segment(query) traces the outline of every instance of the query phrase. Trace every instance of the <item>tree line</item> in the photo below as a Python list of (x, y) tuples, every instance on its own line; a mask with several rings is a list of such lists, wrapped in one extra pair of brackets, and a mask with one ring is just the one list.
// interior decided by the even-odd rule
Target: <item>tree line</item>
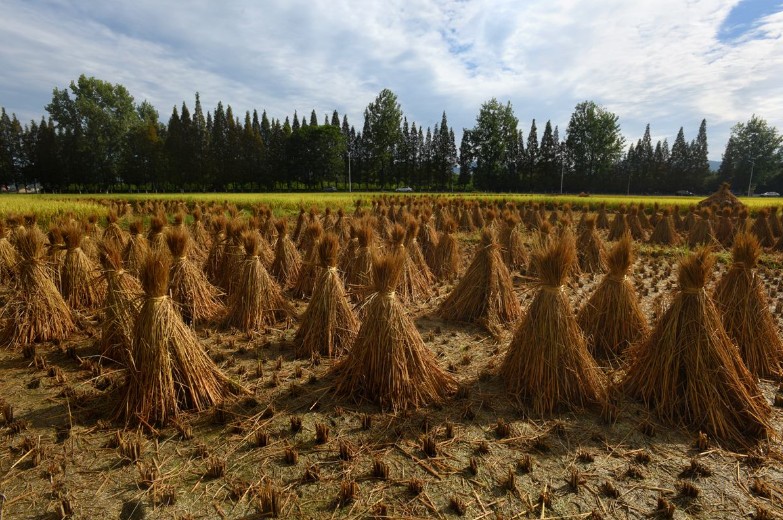
[(459, 149), (444, 110), (439, 123), (425, 129), (406, 118), (394, 92), (384, 88), (365, 110), (360, 131), (336, 110), (319, 122), (316, 112), (277, 119), (255, 110), (239, 115), (220, 101), (212, 112), (204, 112), (197, 92), (192, 112), (186, 103), (174, 108), (165, 125), (150, 102), (137, 103), (125, 87), (82, 75), (65, 89), (55, 88), (44, 118), (24, 124), (2, 107), (0, 114), (0, 184), (11, 187), (38, 185), (45, 191), (230, 191), (348, 189), (387, 189), (407, 185), (419, 191), (471, 190), (517, 192), (672, 193), (681, 190), (703, 192), (723, 181), (733, 182), (736, 190), (748, 184), (760, 189), (783, 189), (783, 141), (776, 128), (754, 115), (747, 123), (738, 123), (732, 130), (719, 171), (712, 172), (709, 165), (706, 121), (702, 121), (695, 138), (688, 142), (682, 127), (671, 146), (666, 139), (652, 143), (649, 124), (639, 141), (626, 146), (617, 115), (590, 100), (577, 104), (562, 138), (558, 127), (547, 120), (540, 138), (535, 119), (525, 136), (510, 102), (504, 104), (493, 98), (481, 105), (474, 128), (464, 128)]

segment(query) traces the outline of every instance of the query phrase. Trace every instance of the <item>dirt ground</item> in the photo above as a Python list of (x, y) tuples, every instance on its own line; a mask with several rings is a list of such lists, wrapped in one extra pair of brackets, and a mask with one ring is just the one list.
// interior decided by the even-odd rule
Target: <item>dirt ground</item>
[[(780, 438), (751, 452), (730, 452), (710, 440), (699, 446), (697, 433), (666, 427), (636, 404), (621, 400), (615, 423), (607, 423), (599, 410), (560, 413), (548, 418), (532, 417), (524, 406), (508, 400), (497, 372), (514, 327), (495, 339), (477, 326), (448, 322), (434, 317), (435, 310), (452, 285), (438, 284), (431, 298), (410, 309), (424, 341), (460, 382), (460, 392), (445, 405), (392, 415), (371, 404), (336, 399), (330, 392), (329, 360), (297, 360), (290, 345), (296, 324), (253, 336), (199, 327), (202, 344), (225, 371), (254, 391), (252, 396), (199, 415), (187, 415), (175, 426), (124, 431), (108, 419), (123, 375), (119, 367), (98, 363), (96, 316), (81, 316), (83, 331), (63, 345), (41, 344), (29, 359), (18, 352), (0, 352), (0, 398), (14, 410), (1, 429), (0, 466), (1, 519), (128, 519), (263, 518), (275, 509), (282, 518), (523, 518), (783, 518), (783, 468)], [(644, 247), (631, 275), (651, 321), (665, 309), (666, 299), (676, 285), (676, 251)], [(762, 268), (775, 315), (783, 327), (783, 292), (778, 269)], [(574, 309), (585, 300), (600, 277), (582, 275), (568, 287)], [(526, 279), (517, 273), (514, 285), (525, 306), (533, 296)], [(761, 385), (770, 404), (776, 399), (777, 383), (765, 380)], [(773, 424), (778, 435), (783, 425), (781, 407), (774, 407)], [(467, 246), (464, 263), (470, 260), (472, 246)], [(713, 282), (726, 266), (720, 263)], [(300, 313), (307, 303), (297, 302)]]

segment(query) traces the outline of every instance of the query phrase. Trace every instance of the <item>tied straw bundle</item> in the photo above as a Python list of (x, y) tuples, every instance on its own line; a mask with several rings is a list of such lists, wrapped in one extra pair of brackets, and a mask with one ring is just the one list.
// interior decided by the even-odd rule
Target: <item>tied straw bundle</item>
[(459, 245), (453, 234), (457, 229), (457, 224), (452, 218), (445, 218), (443, 224), (442, 229), (442, 233), (439, 238), (435, 253), (435, 276), (440, 280), (453, 280), (459, 276), (460, 256)]
[(373, 285), (372, 272), (372, 261), (375, 252), (374, 243), (374, 233), (372, 225), (369, 221), (364, 221), (356, 231), (358, 243), (358, 248), (355, 256), (349, 263), (345, 272), (345, 281), (346, 287), (349, 292), (352, 301), (357, 302), (363, 300), (372, 290)]
[(633, 285), (627, 275), (633, 262), (633, 247), (631, 237), (627, 234), (616, 243), (607, 256), (608, 272), (603, 278), (596, 289), (578, 313), (577, 320), (587, 340), (588, 349), (595, 358), (608, 360), (612, 362), (617, 361), (626, 347), (648, 334), (648, 325)]
[(705, 432), (717, 439), (745, 446), (770, 434), (769, 419), (770, 409), (754, 379), (743, 363), (738, 350), (724, 330), (718, 313), (704, 286), (716, 260), (707, 248), (702, 248), (681, 260), (678, 277), (679, 290), (649, 337), (627, 349), (627, 371), (619, 386), (626, 394), (641, 401), (664, 421), (674, 426), (682, 425)]
[(150, 251), (147, 239), (142, 233), (143, 229), (143, 223), (140, 219), (129, 223), (129, 238), (123, 252), (123, 258), (126, 269), (132, 274), (137, 277), (140, 275), (141, 269)]
[(249, 232), (244, 234), (243, 244), (245, 255), (237, 282), (237, 290), (229, 296), (228, 312), (225, 322), (226, 327), (235, 327), (247, 333), (264, 328), (286, 318), (293, 318), (295, 314), (293, 307), (285, 298), (276, 282), (271, 278), (258, 255), (258, 243), (261, 239), (257, 233)]
[(215, 320), (224, 312), (224, 307), (220, 300), (221, 293), (217, 288), (210, 284), (205, 273), (187, 256), (192, 246), (192, 240), (186, 230), (180, 227), (172, 227), (166, 237), (169, 250), (173, 260), (171, 266), (169, 291), (172, 298), (186, 323), (194, 325)]
[(105, 291), (105, 285), (99, 277), (99, 270), (97, 265), (92, 262), (81, 248), (82, 234), (78, 226), (72, 225), (65, 228), (62, 233), (66, 248), (66, 253), (61, 267), (60, 278), (62, 295), (71, 307), (78, 310), (95, 309), (103, 302)]
[(321, 240), (318, 247), (321, 270), (312, 298), (300, 320), (301, 324), (293, 340), (297, 357), (310, 357), (316, 353), (330, 357), (336, 357), (346, 352), (355, 339), (359, 325), (347, 300), (342, 281), (336, 267), (339, 244), (337, 236), (328, 232)]
[(501, 255), (499, 246), (492, 231), (485, 228), (482, 233), (480, 246), (465, 274), (441, 305), (438, 311), (439, 316), (446, 319), (479, 323), (496, 336), (502, 331), (503, 326), (517, 319), (521, 313), (521, 308), (514, 294), (510, 273)]
[(142, 302), (143, 292), (139, 280), (123, 269), (120, 255), (113, 240), (102, 244), (99, 258), (103, 271), (103, 277), (106, 281), (107, 287), (106, 295), (103, 305), (103, 318), (100, 325), (101, 336), (99, 342), (100, 350), (103, 357), (122, 363), (129, 362), (128, 355), (132, 346), (134, 328)]
[(441, 402), (457, 388), (452, 377), (438, 366), (435, 356), (428, 350), (415, 326), (394, 292), (401, 274), (404, 259), (399, 252), (394, 251), (390, 254), (373, 259), (373, 276), (375, 292), (369, 296), (366, 306), (366, 317), (362, 323), (352, 349), (333, 369), (335, 392), (342, 395), (368, 399), (394, 411), (418, 407)]
[(780, 377), (783, 370), (783, 345), (773, 317), (769, 309), (768, 299), (762, 281), (755, 272), (761, 252), (761, 246), (753, 234), (747, 232), (738, 234), (735, 238), (732, 250), (733, 264), (715, 287), (714, 299), (727, 333), (738, 346), (743, 360), (750, 372), (759, 377)]
[(170, 297), (166, 295), (169, 281), (170, 261), (165, 253), (153, 253), (146, 261), (141, 273), (141, 283), (146, 296), (134, 328), (134, 337), (127, 377), (116, 413), (117, 418), (129, 423), (164, 424), (175, 418), (184, 410), (201, 411), (232, 396), (248, 392), (243, 387), (233, 382), (219, 369), (202, 348), (194, 331), (186, 326), (178, 314)]
[(277, 238), (275, 248), (275, 255), (270, 270), (270, 274), (275, 278), (282, 288), (289, 288), (297, 279), (301, 269), (302, 261), (298, 250), (296, 246), (289, 236), (287, 222), (286, 218), (281, 218), (274, 223), (277, 233)]
[(603, 244), (596, 230), (596, 222), (594, 217), (587, 216), (584, 219), (582, 227), (577, 240), (578, 264), (580, 270), (584, 273), (598, 273), (606, 270), (606, 252)]
[(562, 287), (576, 264), (575, 241), (571, 232), (566, 229), (560, 238), (542, 242), (531, 255), (531, 261), (538, 278), (538, 291), (522, 319), (512, 339), (501, 368), (501, 374), (510, 393), (520, 399), (531, 403), (535, 413), (548, 414), (560, 406), (577, 407), (602, 401), (603, 395), (601, 374), (589, 353), (583, 337)]
[(13, 348), (39, 341), (65, 340), (76, 327), (71, 311), (49, 275), (43, 255), (43, 243), (42, 234), (31, 231), (25, 231), (16, 236), (16, 247), (20, 255), (20, 261), (17, 268), (17, 277), (14, 294), (2, 309), (3, 328), (0, 334), (0, 345), (6, 348)]

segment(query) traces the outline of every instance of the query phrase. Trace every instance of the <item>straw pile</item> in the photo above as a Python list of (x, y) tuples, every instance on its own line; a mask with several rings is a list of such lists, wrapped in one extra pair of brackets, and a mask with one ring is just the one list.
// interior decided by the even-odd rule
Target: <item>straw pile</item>
[(750, 231), (755, 235), (758, 240), (760, 245), (765, 248), (774, 246), (775, 242), (775, 238), (768, 220), (769, 212), (767, 209), (760, 209)]
[(396, 296), (394, 290), (401, 274), (404, 258), (397, 252), (373, 259), (373, 274), (375, 293), (369, 296), (366, 307), (366, 317), (363, 321), (352, 349), (333, 369), (335, 391), (339, 394), (378, 402), (384, 408), (396, 411), (442, 402), (449, 394), (456, 390), (456, 384), (452, 377), (438, 366), (435, 356), (428, 350), (413, 322), (407, 315), (403, 306)]
[(171, 267), (169, 292), (185, 323), (194, 325), (215, 320), (224, 312), (224, 307), (220, 300), (221, 292), (208, 281), (206, 275), (188, 256), (192, 246), (192, 240), (184, 228), (172, 227), (166, 237), (169, 250), (173, 260)]
[(123, 253), (123, 258), (126, 269), (137, 278), (140, 274), (141, 269), (149, 253), (149, 248), (147, 240), (142, 234), (143, 223), (140, 219), (129, 223), (129, 238)]
[(524, 268), (526, 261), (524, 242), (520, 227), (520, 221), (519, 217), (510, 213), (506, 213), (503, 222), (500, 233), (500, 243), (502, 247), (502, 254), (505, 262), (509, 269), (515, 270)]
[(150, 228), (147, 237), (147, 241), (152, 252), (159, 253), (166, 253), (168, 252), (164, 230), (165, 232), (166, 221), (163, 216), (153, 216), (150, 221)]
[(654, 230), (649, 239), (649, 243), (654, 244), (672, 246), (680, 245), (681, 240), (677, 232), (673, 221), (670, 215), (670, 209), (664, 209), (662, 216), (655, 226)]
[(168, 256), (161, 253), (155, 253), (148, 258), (141, 274), (141, 281), (146, 297), (134, 328), (134, 337), (128, 374), (116, 414), (119, 419), (132, 423), (165, 424), (176, 417), (183, 410), (201, 411), (234, 395), (247, 392), (224, 375), (202, 348), (194, 331), (186, 326), (175, 309), (172, 300), (166, 295), (170, 268)]
[(725, 207), (722, 211), (715, 230), (716, 239), (722, 246), (727, 248), (731, 246), (734, 238), (735, 232), (734, 224), (731, 218), (731, 209)]
[(67, 251), (62, 266), (60, 274), (61, 286), (61, 292), (67, 303), (75, 310), (96, 309), (103, 301), (105, 293), (105, 286), (99, 278), (99, 268), (87, 256), (80, 247), (82, 236), (80, 229), (74, 224), (63, 229), (63, 237)]
[(625, 207), (621, 206), (614, 218), (609, 229), (608, 240), (612, 241), (619, 240), (625, 233), (629, 232), (628, 226), (626, 220)]
[(323, 233), (323, 229), (320, 223), (316, 221), (308, 225), (304, 233), (302, 241), (305, 253), (304, 260), (300, 269), (299, 274), (292, 288), (293, 295), (298, 298), (309, 298), (312, 294), (321, 269), (318, 260), (318, 246), (320, 238)]
[(711, 208), (712, 206), (716, 206), (720, 208), (727, 207), (731, 208), (740, 207), (744, 207), (744, 205), (731, 191), (730, 183), (723, 182), (718, 191), (698, 203), (698, 208)]
[(690, 228), (687, 241), (689, 248), (695, 248), (701, 245), (711, 246), (717, 244), (710, 217), (711, 213), (709, 209), (705, 208), (700, 211), (700, 218), (694, 222)]
[(211, 244), (210, 236), (205, 227), (203, 221), (203, 215), (200, 207), (196, 206), (191, 214), (193, 219), (190, 230), (191, 235), (196, 246), (200, 250), (204, 252), (208, 252), (210, 248)]
[(223, 263), (227, 245), (226, 232), (227, 220), (223, 215), (219, 215), (211, 221), (210, 232), (211, 230), (211, 245), (204, 266), (204, 270), (210, 283), (219, 287), (222, 280), (222, 274), (221, 267)]
[(513, 291), (512, 280), (508, 269), (502, 258), (494, 233), (485, 228), (482, 233), (480, 246), (465, 274), (438, 309), (438, 315), (444, 319), (479, 323), (495, 335), (499, 335), (505, 325), (517, 319), (521, 313), (521, 308)]
[(768, 299), (763, 282), (754, 272), (762, 250), (755, 236), (749, 233), (740, 233), (735, 238), (732, 250), (733, 264), (715, 287), (714, 299), (727, 333), (738, 346), (742, 359), (751, 373), (759, 377), (778, 377), (782, 375), (783, 367), (783, 346), (773, 317), (769, 309)]
[(695, 431), (703, 431), (715, 438), (746, 446), (753, 440), (768, 437), (770, 410), (753, 377), (743, 363), (738, 350), (724, 330), (718, 312), (704, 287), (716, 260), (707, 248), (701, 248), (681, 261), (678, 276), (679, 290), (647, 340), (634, 344), (628, 351), (628, 368), (620, 387), (630, 396), (640, 400), (663, 420), (675, 426), (683, 425), (691, 427)]
[(452, 280), (458, 277), (459, 273), (460, 259), (459, 245), (456, 239), (453, 235), (457, 228), (456, 222), (450, 218), (446, 218), (443, 223), (442, 232), (437, 245), (435, 253), (435, 265), (434, 274), (440, 280)]
[(531, 261), (538, 276), (538, 291), (523, 317), (511, 341), (500, 371), (509, 392), (520, 399), (531, 403), (536, 413), (547, 414), (561, 406), (576, 407), (600, 401), (603, 393), (601, 375), (587, 349), (584, 337), (571, 310), (563, 286), (576, 263), (575, 239), (567, 229), (559, 239), (546, 241), (531, 254)]
[(7, 348), (20, 346), (39, 341), (64, 340), (76, 327), (70, 309), (49, 276), (43, 256), (43, 241), (40, 233), (22, 232), (16, 238), (16, 247), (20, 255), (15, 290), (11, 298), (2, 309), (3, 330), (0, 334), (0, 346)]
[(275, 247), (275, 255), (270, 270), (270, 272), (283, 289), (290, 287), (298, 278), (302, 262), (299, 252), (294, 243), (289, 236), (287, 222), (285, 218), (281, 218), (275, 222), (275, 226), (277, 233), (277, 239)]
[(103, 316), (100, 326), (101, 335), (99, 343), (101, 355), (106, 358), (123, 363), (128, 363), (128, 353), (132, 347), (134, 326), (140, 309), (143, 292), (139, 280), (123, 269), (120, 254), (113, 241), (103, 243), (101, 247), (100, 260), (107, 286), (106, 297), (103, 304)]
[(612, 362), (616, 362), (627, 346), (644, 337), (648, 332), (648, 324), (639, 304), (639, 300), (628, 274), (634, 259), (632, 241), (627, 234), (616, 243), (607, 256), (608, 273), (604, 276), (596, 289), (578, 313), (577, 320), (586, 337), (588, 349), (595, 358), (608, 360)]
[(15, 269), (20, 259), (19, 255), (14, 247), (10, 242), (6, 236), (5, 229), (1, 220), (0, 222), (0, 283), (7, 284), (14, 276)]
[(645, 240), (645, 235), (644, 228), (639, 216), (640, 212), (639, 207), (635, 206), (631, 206), (630, 211), (626, 218), (627, 227), (630, 232), (634, 240)]
[(103, 232), (102, 237), (102, 241), (105, 243), (110, 243), (111, 246), (118, 251), (123, 251), (127, 242), (127, 235), (121, 228), (117, 222), (118, 217), (115, 211), (109, 211), (107, 218), (108, 225)]
[(425, 208), (422, 213), (419, 235), (419, 243), (426, 262), (432, 272), (434, 272), (436, 261), (436, 252), (438, 241), (438, 236), (434, 226), (431, 209)]
[(242, 264), (237, 281), (237, 290), (229, 297), (228, 312), (225, 322), (226, 327), (235, 327), (247, 333), (264, 328), (286, 318), (293, 318), (295, 313), (293, 308), (285, 298), (276, 282), (272, 279), (263, 265), (258, 255), (258, 243), (261, 238), (257, 233), (245, 233), (243, 245), (245, 253), (245, 259)]
[(359, 325), (347, 300), (342, 281), (336, 267), (339, 245), (339, 239), (333, 233), (327, 233), (321, 240), (318, 247), (321, 270), (312, 298), (300, 320), (301, 324), (294, 339), (297, 357), (310, 357), (316, 353), (330, 357), (339, 356), (346, 352), (355, 339)]
[(599, 273), (606, 271), (606, 252), (603, 243), (598, 235), (596, 231), (596, 221), (594, 217), (586, 216), (577, 240), (578, 268), (585, 273)]
[(351, 298), (355, 302), (363, 300), (371, 291), (373, 286), (372, 273), (372, 260), (374, 253), (373, 239), (374, 235), (373, 228), (369, 222), (363, 222), (357, 229), (358, 248), (355, 256), (348, 265), (345, 271), (345, 284)]
[(418, 222), (412, 218), (408, 223), (407, 231), (399, 224), (394, 225), (390, 234), (392, 250), (398, 250), (404, 259), (402, 272), (396, 289), (399, 299), (405, 304), (422, 301), (428, 297), (434, 280), (419, 248), (416, 238), (418, 231)]

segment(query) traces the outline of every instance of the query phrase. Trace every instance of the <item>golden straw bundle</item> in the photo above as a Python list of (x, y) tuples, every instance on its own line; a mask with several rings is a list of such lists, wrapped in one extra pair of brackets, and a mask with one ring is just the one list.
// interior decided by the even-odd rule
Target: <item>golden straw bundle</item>
[(756, 218), (751, 228), (751, 232), (758, 238), (759, 244), (763, 247), (772, 247), (775, 243), (775, 238), (768, 220), (769, 212), (767, 209), (761, 209), (758, 213)]
[(17, 271), (15, 290), (10, 299), (2, 309), (3, 330), (0, 334), (0, 345), (6, 348), (13, 348), (39, 341), (64, 340), (76, 327), (71, 311), (49, 276), (43, 255), (43, 242), (41, 233), (26, 231), (16, 236), (16, 247), (20, 255)]
[(607, 256), (608, 273), (604, 276), (596, 289), (578, 313), (577, 320), (587, 340), (588, 349), (595, 358), (608, 360), (612, 362), (617, 361), (627, 346), (644, 337), (648, 332), (648, 325), (633, 285), (628, 277), (628, 273), (633, 262), (633, 247), (631, 237), (627, 234), (616, 243)]
[(738, 350), (724, 330), (718, 312), (704, 287), (716, 261), (707, 248), (701, 248), (681, 261), (678, 275), (679, 289), (669, 307), (662, 316), (648, 339), (631, 346), (627, 352), (628, 366), (620, 387), (628, 395), (641, 401), (663, 420), (675, 426), (684, 425), (696, 431), (703, 431), (716, 438), (743, 445), (768, 436), (770, 408), (752, 376), (743, 363)]
[(595, 218), (588, 216), (584, 218), (582, 227), (577, 240), (578, 268), (585, 273), (599, 273), (606, 270), (606, 252), (603, 243), (596, 230), (596, 223)]
[(670, 210), (664, 208), (662, 217), (656, 224), (654, 230), (649, 239), (649, 243), (660, 245), (675, 246), (680, 244), (681, 240), (677, 232), (673, 221), (670, 215)]
[(209, 282), (205, 273), (192, 262), (188, 256), (192, 244), (192, 240), (184, 228), (173, 226), (167, 235), (167, 243), (172, 259), (169, 292), (185, 323), (193, 325), (216, 320), (224, 311), (224, 307), (220, 300), (220, 291)]
[(123, 258), (126, 269), (132, 274), (138, 278), (142, 267), (150, 251), (147, 240), (142, 234), (143, 224), (141, 220), (137, 220), (129, 223), (129, 238), (127, 243), (123, 252)]
[(731, 210), (728, 208), (724, 208), (721, 214), (716, 227), (715, 232), (716, 239), (722, 246), (727, 248), (731, 246), (734, 238), (735, 232), (734, 224), (731, 218)]
[(501, 255), (494, 233), (486, 228), (482, 231), (481, 244), (465, 274), (438, 309), (438, 315), (445, 319), (479, 323), (493, 334), (499, 335), (505, 325), (517, 319), (521, 313), (521, 308), (513, 290), (513, 285), (509, 271)]
[(140, 283), (136, 278), (123, 269), (120, 254), (114, 241), (104, 242), (101, 247), (100, 260), (107, 286), (106, 296), (103, 305), (103, 316), (100, 326), (101, 336), (99, 342), (102, 357), (126, 364), (129, 360), (128, 355), (132, 346), (134, 328), (141, 305), (143, 293)]
[(248, 392), (223, 374), (202, 348), (194, 331), (184, 324), (167, 293), (170, 262), (168, 256), (162, 253), (153, 253), (147, 260), (141, 274), (141, 281), (146, 297), (135, 325), (128, 375), (116, 413), (118, 418), (131, 423), (164, 424), (177, 417), (182, 410), (201, 411), (232, 396)]
[(72, 225), (62, 230), (66, 248), (66, 252), (60, 272), (61, 292), (67, 303), (74, 309), (82, 310), (95, 309), (103, 302), (105, 291), (105, 285), (99, 277), (100, 275), (98, 267), (91, 261), (80, 247), (82, 236), (80, 229)]
[(225, 322), (226, 327), (235, 327), (247, 333), (275, 323), (283, 319), (294, 317), (295, 311), (285, 298), (276, 282), (272, 279), (263, 265), (258, 255), (258, 241), (262, 239), (258, 234), (250, 232), (244, 235), (243, 245), (245, 252), (245, 259), (242, 263), (237, 282), (237, 290), (229, 297), (228, 312)]
[(373, 284), (372, 275), (372, 259), (374, 255), (374, 235), (373, 228), (370, 222), (364, 221), (357, 230), (358, 249), (355, 256), (349, 264), (345, 272), (345, 284), (351, 298), (354, 302), (363, 300), (368, 293), (371, 292)]
[(621, 239), (625, 233), (629, 231), (626, 219), (625, 211), (625, 207), (621, 206), (614, 218), (609, 229), (608, 238), (609, 241), (613, 241)]
[(359, 324), (347, 300), (342, 281), (336, 267), (339, 244), (339, 239), (333, 233), (327, 233), (321, 240), (318, 247), (321, 270), (312, 298), (300, 320), (301, 324), (294, 339), (297, 357), (310, 357), (316, 353), (330, 357), (340, 356), (349, 349), (357, 333)]
[(453, 235), (457, 228), (456, 222), (450, 218), (446, 218), (443, 223), (443, 229), (436, 248), (435, 255), (435, 276), (440, 280), (452, 280), (458, 277), (460, 265), (460, 256), (459, 245), (456, 239)]
[(402, 271), (398, 285), (396, 289), (400, 300), (405, 304), (421, 301), (429, 297), (434, 279), (421, 253), (416, 239), (418, 232), (418, 222), (414, 219), (409, 219), (407, 231), (400, 224), (395, 224), (391, 231), (391, 249), (398, 249), (404, 258)]
[(275, 247), (275, 256), (270, 269), (270, 273), (284, 289), (290, 287), (298, 278), (302, 262), (299, 252), (294, 243), (289, 236), (287, 222), (285, 218), (281, 218), (275, 222), (275, 226), (277, 233), (277, 239)]
[(312, 295), (316, 281), (320, 274), (321, 269), (318, 262), (318, 245), (320, 238), (323, 233), (323, 229), (320, 223), (316, 221), (308, 225), (304, 233), (302, 243), (308, 249), (304, 249), (305, 255), (297, 278), (292, 288), (293, 295), (298, 298), (308, 298)]
[(744, 363), (751, 373), (759, 377), (778, 377), (782, 375), (783, 367), (783, 346), (774, 318), (770, 312), (768, 299), (762, 280), (756, 275), (755, 270), (762, 249), (754, 235), (746, 232), (738, 234), (735, 238), (732, 250), (733, 264), (715, 287), (714, 299), (727, 333), (738, 346)]
[(407, 315), (403, 306), (396, 296), (394, 290), (401, 274), (404, 258), (397, 251), (385, 256), (375, 258), (373, 262), (373, 275), (375, 292), (366, 301), (366, 317), (363, 321), (352, 349), (333, 369), (335, 391), (339, 394), (378, 402), (384, 408), (395, 410), (408, 409), (441, 402), (457, 388), (454, 379), (439, 367), (434, 355), (427, 349), (415, 325)]
[(500, 233), (500, 243), (502, 247), (502, 254), (505, 262), (509, 269), (515, 270), (524, 268), (527, 260), (525, 252), (524, 241), (521, 230), (519, 217), (513, 214), (507, 212), (504, 217)]
[(601, 401), (603, 394), (601, 374), (587, 349), (586, 343), (571, 309), (563, 287), (576, 263), (575, 241), (570, 231), (566, 230), (560, 238), (547, 241), (531, 253), (531, 261), (538, 276), (538, 291), (523, 317), (511, 341), (500, 371), (509, 392), (524, 401), (530, 402), (535, 412), (539, 414), (548, 414), (560, 406), (577, 407)]
[(152, 252), (159, 253), (167, 253), (168, 251), (165, 236), (166, 219), (162, 216), (153, 216), (150, 221), (150, 228), (147, 237), (147, 241)]
[(695, 248), (701, 245), (713, 246), (717, 243), (710, 218), (711, 214), (710, 210), (705, 208), (700, 211), (700, 218), (694, 222), (690, 228), (687, 241), (690, 248)]
[(16, 250), (6, 236), (4, 225), (0, 219), (0, 283), (7, 285), (14, 276), (15, 270), (20, 258)]
[(112, 247), (118, 251), (123, 251), (124, 248), (127, 242), (127, 233), (118, 225), (118, 217), (115, 211), (109, 211), (107, 218), (108, 225), (104, 230), (102, 236), (102, 241), (105, 243), (110, 243)]

